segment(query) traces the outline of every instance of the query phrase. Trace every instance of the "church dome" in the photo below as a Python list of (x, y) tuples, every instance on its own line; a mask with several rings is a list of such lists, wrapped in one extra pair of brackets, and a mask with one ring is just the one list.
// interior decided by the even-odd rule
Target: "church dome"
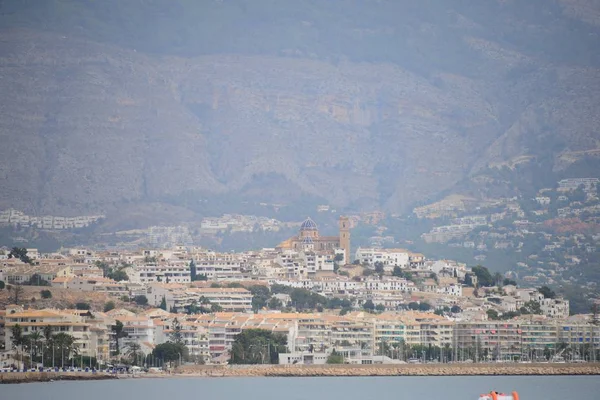
[(309, 245), (314, 244), (314, 242), (312, 238), (308, 236), (306, 237), (304, 237), (302, 241), (303, 245)]
[(300, 231), (309, 230), (317, 230), (318, 228), (316, 223), (309, 217), (301, 224)]

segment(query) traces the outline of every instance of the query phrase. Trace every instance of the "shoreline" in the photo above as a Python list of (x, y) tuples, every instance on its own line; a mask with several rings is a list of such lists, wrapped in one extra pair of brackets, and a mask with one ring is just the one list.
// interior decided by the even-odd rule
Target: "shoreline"
[(13, 372), (0, 373), (0, 384), (12, 384), (61, 381), (91, 381), (121, 379), (140, 379), (201, 378), (254, 377), (359, 377), (424, 376), (533, 376), (593, 376), (600, 375), (600, 363), (552, 364), (545, 363), (535, 364), (485, 364), (409, 364), (345, 365), (201, 365), (190, 365), (179, 367), (172, 373), (151, 373), (132, 375), (118, 375), (102, 373), (38, 372), (17, 373)]
[(582, 375), (600, 375), (600, 363), (588, 364), (543, 364), (443, 364), (412, 364), (346, 365), (243, 365), (221, 366), (183, 366), (175, 370), (174, 374), (167, 376), (176, 377), (349, 377), (372, 376), (537, 376)]
[(0, 384), (12, 384), (31, 383), (42, 382), (65, 381), (91, 381), (106, 380), (119, 379), (119, 377), (115, 375), (103, 373), (63, 372), (2, 372), (0, 375)]

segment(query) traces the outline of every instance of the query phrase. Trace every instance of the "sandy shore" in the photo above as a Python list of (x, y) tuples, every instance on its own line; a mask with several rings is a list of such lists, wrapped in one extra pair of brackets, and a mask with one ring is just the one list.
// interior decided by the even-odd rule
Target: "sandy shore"
[(240, 376), (251, 377), (309, 377), (332, 376), (449, 376), (530, 375), (600, 375), (600, 364), (543, 364), (435, 364), (417, 365), (413, 364), (393, 365), (303, 365), (286, 366), (280, 365), (228, 366), (182, 366), (175, 371), (175, 376), (230, 377)]
[(6, 372), (0, 373), (0, 384), (17, 383), (46, 382), (62, 380), (62, 381), (71, 380), (99, 380), (116, 379), (119, 377), (114, 375), (103, 373), (65, 372), (16, 372)]

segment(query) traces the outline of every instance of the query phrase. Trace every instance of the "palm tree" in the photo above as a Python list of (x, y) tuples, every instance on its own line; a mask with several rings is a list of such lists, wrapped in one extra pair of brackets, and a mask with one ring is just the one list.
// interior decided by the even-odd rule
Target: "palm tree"
[(137, 363), (139, 356), (141, 352), (141, 345), (137, 343), (133, 342), (135, 343), (130, 343), (127, 347), (127, 349), (126, 356), (131, 359), (131, 361), (133, 365), (137, 365)]
[(48, 364), (55, 367), (55, 343), (53, 337), (53, 331), (52, 326), (48, 325), (43, 328), (43, 335), (46, 346), (45, 349), (47, 353), (46, 353), (44, 358), (47, 360), (53, 360)]
[(66, 354), (68, 360), (71, 354), (75, 355), (78, 349), (77, 345), (74, 337), (63, 332), (61, 332), (53, 336), (53, 341), (56, 345), (59, 350), (59, 354), (61, 355), (61, 366), (64, 367), (64, 358)]
[(43, 330), (43, 334), (46, 342), (48, 342), (52, 341), (53, 335), (53, 330), (51, 326), (49, 325), (47, 325)]
[(32, 358), (36, 358), (38, 354), (38, 345), (43, 337), (40, 331), (35, 331), (27, 335), (28, 342), (29, 341), (32, 352)]
[(19, 346), (22, 354), (24, 342), (25, 342), (22, 332), (22, 328), (19, 324), (15, 324), (11, 329), (11, 337), (13, 349), (15, 349), (17, 358), (18, 358), (19, 350)]

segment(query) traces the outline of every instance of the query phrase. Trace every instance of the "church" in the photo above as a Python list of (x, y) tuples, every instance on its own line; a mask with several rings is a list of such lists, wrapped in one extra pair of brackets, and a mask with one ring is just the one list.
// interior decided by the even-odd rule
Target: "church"
[(332, 252), (337, 249), (343, 249), (346, 263), (350, 263), (350, 223), (348, 217), (340, 216), (339, 221), (339, 236), (320, 236), (317, 224), (309, 217), (301, 225), (298, 235), (290, 238), (279, 244), (276, 248), (277, 250), (314, 251), (319, 252), (328, 251)]

